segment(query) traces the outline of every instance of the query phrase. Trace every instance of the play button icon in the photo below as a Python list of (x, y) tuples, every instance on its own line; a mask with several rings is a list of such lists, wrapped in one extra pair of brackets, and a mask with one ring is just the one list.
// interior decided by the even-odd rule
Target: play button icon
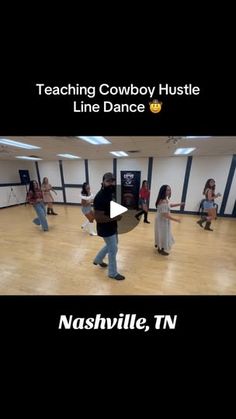
[(128, 198), (122, 192), (121, 185), (116, 185), (115, 191), (113, 195), (113, 200), (111, 200), (109, 204), (110, 208), (109, 215), (111, 220), (120, 215), (120, 220), (117, 220), (118, 234), (125, 234), (131, 231), (139, 224), (140, 218), (135, 217), (140, 210), (137, 207), (134, 202), (130, 202), (130, 200), (123, 198)]
[(110, 218), (113, 218), (118, 216), (122, 214), (127, 211), (128, 211), (128, 208), (125, 207), (113, 201), (110, 201)]

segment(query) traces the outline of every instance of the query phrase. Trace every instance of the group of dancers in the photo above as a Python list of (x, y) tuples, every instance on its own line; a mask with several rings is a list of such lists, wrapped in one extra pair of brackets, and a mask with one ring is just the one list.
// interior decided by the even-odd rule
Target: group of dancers
[[(98, 235), (104, 239), (105, 245), (96, 256), (93, 263), (103, 268), (108, 267), (108, 276), (118, 280), (122, 280), (126, 278), (117, 271), (116, 256), (118, 249), (118, 235), (117, 222), (123, 217), (121, 216), (110, 218), (110, 201), (112, 200), (116, 181), (112, 173), (105, 173), (102, 180), (101, 190), (94, 197), (87, 182), (83, 184), (80, 197), (81, 199), (81, 210), (86, 219), (81, 228), (92, 236)], [(171, 187), (168, 185), (161, 185), (155, 205), (157, 210), (155, 221), (155, 246), (161, 256), (168, 256), (174, 241), (171, 230), (171, 220), (180, 223), (181, 219), (171, 216), (171, 208), (179, 206), (180, 208), (184, 208), (185, 202), (176, 204), (170, 203), (171, 193)], [(48, 225), (46, 217), (46, 209), (45, 205), (47, 205), (47, 214), (57, 215), (53, 209), (53, 204), (54, 200), (50, 191), (56, 193), (49, 182), (48, 178), (44, 178), (41, 189), (37, 181), (31, 181), (28, 194), (28, 202), (34, 206), (37, 216), (33, 221), (36, 225), (41, 225), (43, 231), (48, 231)], [(205, 197), (203, 205), (204, 213), (197, 222), (199, 226), (205, 230), (212, 231), (211, 227), (211, 223), (216, 217), (215, 199), (222, 195), (219, 193), (215, 193), (216, 184), (214, 179), (208, 179), (203, 190), (203, 194)], [(139, 221), (142, 215), (144, 215), (144, 223), (150, 223), (148, 220), (148, 211), (150, 192), (148, 186), (148, 182), (144, 179), (139, 194), (139, 205), (141, 209), (135, 216)], [(108, 253), (108, 265), (103, 259)], [(95, 231), (95, 220), (97, 224), (97, 234)]]

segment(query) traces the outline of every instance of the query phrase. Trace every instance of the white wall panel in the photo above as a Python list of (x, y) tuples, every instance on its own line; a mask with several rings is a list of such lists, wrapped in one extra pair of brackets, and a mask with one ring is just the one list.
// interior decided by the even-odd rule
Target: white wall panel
[(53, 194), (54, 200), (54, 201), (58, 203), (62, 203), (64, 202), (63, 195), (63, 191), (61, 190), (56, 190), (57, 194), (58, 195)]
[(113, 160), (111, 159), (106, 159), (102, 160), (90, 160), (88, 161), (89, 181), (91, 189), (91, 192), (95, 195), (101, 188), (102, 179), (103, 175), (107, 172), (113, 172)]
[(84, 160), (74, 160), (70, 161), (63, 161), (63, 168), (64, 180), (65, 184), (82, 184), (86, 181), (85, 178), (85, 164)]
[(37, 176), (36, 171), (35, 162), (30, 161), (14, 160), (0, 160), (0, 184), (5, 183), (16, 183), (21, 182), (19, 174), (19, 170), (28, 170), (30, 175), (30, 179), (34, 179), (37, 180)]
[[(170, 185), (172, 190), (171, 203), (177, 203), (181, 202), (182, 193), (187, 161), (187, 157), (171, 157), (169, 158), (154, 158), (153, 163), (152, 180), (151, 187), (150, 208), (155, 208), (155, 202), (157, 198), (159, 191), (160, 187), (165, 184)], [(175, 210), (179, 210), (179, 207), (176, 207)]]
[(4, 187), (0, 187), (0, 208), (9, 206), (16, 205), (26, 202), (26, 189), (24, 185), (18, 185), (20, 186)]
[(42, 182), (44, 177), (46, 177), (49, 179), (49, 183), (53, 186), (57, 186), (58, 187), (62, 186), (61, 184), (61, 180), (59, 162), (57, 161), (39, 161), (38, 164), (41, 182)]
[(66, 198), (67, 203), (77, 203), (77, 204), (81, 203), (80, 195), (81, 193), (81, 188), (65, 188)]

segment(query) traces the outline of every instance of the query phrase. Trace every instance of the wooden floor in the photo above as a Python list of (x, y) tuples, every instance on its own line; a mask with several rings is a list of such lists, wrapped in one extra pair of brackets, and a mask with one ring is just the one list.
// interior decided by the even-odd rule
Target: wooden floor
[(182, 224), (172, 223), (173, 234), (176, 242), (169, 257), (158, 255), (153, 243), (154, 213), (149, 214), (151, 225), (140, 222), (138, 226), (130, 232), (119, 236), (118, 271), (126, 276), (126, 281), (115, 281), (107, 277), (107, 270), (93, 265), (92, 261), (97, 252), (103, 245), (103, 240), (99, 237), (92, 237), (81, 230), (81, 224), (84, 219), (79, 206), (54, 206), (59, 216), (48, 216), (50, 232), (43, 232), (31, 222), (35, 215), (33, 208), (28, 204), (0, 210), (0, 295), (217, 295), (236, 295), (236, 219), (221, 218), (214, 222), (214, 232), (205, 231), (196, 224), (197, 216), (181, 215)]

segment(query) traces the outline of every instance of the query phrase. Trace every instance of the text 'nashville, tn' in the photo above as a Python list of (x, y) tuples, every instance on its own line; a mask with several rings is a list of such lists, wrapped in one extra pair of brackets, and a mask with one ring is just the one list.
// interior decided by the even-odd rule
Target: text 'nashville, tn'
[[(100, 313), (92, 317), (84, 318), (86, 317), (75, 317), (72, 315), (62, 315), (60, 316), (58, 328), (60, 329), (89, 330), (93, 329), (96, 330), (109, 330), (113, 329), (124, 330), (140, 330), (146, 332), (148, 331), (150, 327), (147, 323), (147, 319), (143, 317), (139, 317), (135, 314), (127, 314), (121, 313), (116, 317), (111, 318), (109, 317), (103, 317)], [(160, 330), (161, 329), (176, 329), (177, 315), (169, 315), (159, 314), (153, 316), (154, 322), (154, 329)]]

